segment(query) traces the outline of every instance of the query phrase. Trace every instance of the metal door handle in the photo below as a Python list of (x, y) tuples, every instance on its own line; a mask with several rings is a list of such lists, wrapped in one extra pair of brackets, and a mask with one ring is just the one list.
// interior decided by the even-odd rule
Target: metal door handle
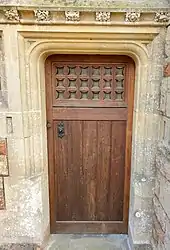
[(64, 122), (60, 122), (57, 127), (58, 135), (59, 139), (60, 138), (64, 137), (65, 133), (64, 124)]

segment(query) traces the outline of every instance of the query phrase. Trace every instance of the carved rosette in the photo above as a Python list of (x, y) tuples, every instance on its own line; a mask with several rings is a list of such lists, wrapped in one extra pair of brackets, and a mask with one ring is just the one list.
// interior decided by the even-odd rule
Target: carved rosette
[(80, 12), (78, 11), (65, 11), (65, 15), (66, 21), (71, 22), (76, 22), (80, 21)]
[(34, 11), (35, 15), (37, 21), (49, 21), (50, 19), (50, 12), (47, 10), (36, 10)]
[(125, 21), (128, 22), (139, 22), (140, 20), (140, 12), (127, 12), (125, 17)]
[(110, 22), (110, 18), (111, 16), (110, 12), (96, 12), (96, 21), (101, 22)]
[(19, 16), (18, 10), (13, 8), (3, 11), (6, 13), (4, 14), (7, 19), (11, 21), (19, 21), (20, 17)]
[(165, 12), (157, 12), (155, 15), (155, 21), (158, 22), (168, 22), (170, 20), (170, 16), (169, 13)]

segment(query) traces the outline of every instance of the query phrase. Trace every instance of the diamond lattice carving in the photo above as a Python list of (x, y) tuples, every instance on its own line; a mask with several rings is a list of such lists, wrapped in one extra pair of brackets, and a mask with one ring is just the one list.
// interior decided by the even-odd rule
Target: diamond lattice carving
[(116, 68), (116, 77), (115, 75), (116, 83), (116, 90), (115, 88), (116, 98), (114, 99), (119, 100), (123, 100), (124, 96), (124, 67), (118, 66)]

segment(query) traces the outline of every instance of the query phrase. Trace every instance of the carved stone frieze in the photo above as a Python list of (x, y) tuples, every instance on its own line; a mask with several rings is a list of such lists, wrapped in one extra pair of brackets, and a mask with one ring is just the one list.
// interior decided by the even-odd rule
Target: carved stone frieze
[(170, 16), (168, 12), (157, 12), (155, 15), (155, 21), (158, 22), (168, 22), (170, 20)]
[(34, 11), (36, 19), (38, 20), (36, 21), (49, 21), (50, 19), (50, 12), (47, 10), (38, 10), (40, 9)]
[[(158, 11), (154, 10), (151, 11), (139, 9), (126, 11), (125, 9), (120, 9), (117, 13), (117, 10), (113, 8), (108, 11), (103, 10), (105, 9), (99, 11), (86, 9), (78, 10), (61, 8), (60, 10), (55, 8), (51, 10), (46, 8), (42, 6), (41, 8), (35, 7), (28, 8), (27, 6), (21, 8), (20, 6), (6, 7), (0, 7), (0, 11), (4, 13), (4, 14), (0, 20), (1, 24), (7, 23), (18, 22), (26, 24), (35, 24), (36, 19), (36, 24), (40, 24), (40, 25), (44, 22), (48, 22), (48, 24), (57, 24), (61, 23), (62, 24), (66, 22), (76, 24), (77, 22), (85, 24), (97, 24), (101, 23), (110, 25), (114, 25), (118, 22), (125, 26), (129, 25), (130, 27), (133, 22), (137, 25), (146, 25), (146, 23), (150, 25), (157, 26), (165, 26), (170, 19), (170, 14), (167, 9), (158, 9)], [(122, 13), (126, 17), (122, 21)], [(140, 18), (142, 12), (142, 21)], [(62, 17), (65, 16), (65, 18)]]
[(66, 21), (76, 22), (80, 21), (80, 12), (78, 11), (65, 11), (65, 15)]
[(127, 12), (125, 17), (125, 21), (128, 22), (139, 22), (140, 20), (140, 12)]
[(101, 22), (110, 22), (110, 18), (111, 16), (110, 12), (96, 12), (96, 21)]
[(4, 10), (4, 13), (6, 14), (4, 14), (6, 18), (7, 19), (11, 21), (19, 21), (20, 17), (19, 16), (18, 10), (14, 8), (12, 8), (10, 9)]

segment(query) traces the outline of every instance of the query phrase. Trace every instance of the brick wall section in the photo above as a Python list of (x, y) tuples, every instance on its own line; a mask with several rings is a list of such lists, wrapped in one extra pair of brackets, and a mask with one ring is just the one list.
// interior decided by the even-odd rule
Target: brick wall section
[(158, 148), (156, 158), (156, 175), (155, 192), (153, 201), (154, 213), (153, 219), (152, 244), (154, 250), (162, 250), (166, 249), (166, 250), (170, 249), (170, 27), (168, 27), (165, 47), (166, 59), (164, 70), (164, 77), (161, 84), (160, 95), (160, 114), (162, 119), (160, 132), (161, 132), (160, 138), (161, 138)]

